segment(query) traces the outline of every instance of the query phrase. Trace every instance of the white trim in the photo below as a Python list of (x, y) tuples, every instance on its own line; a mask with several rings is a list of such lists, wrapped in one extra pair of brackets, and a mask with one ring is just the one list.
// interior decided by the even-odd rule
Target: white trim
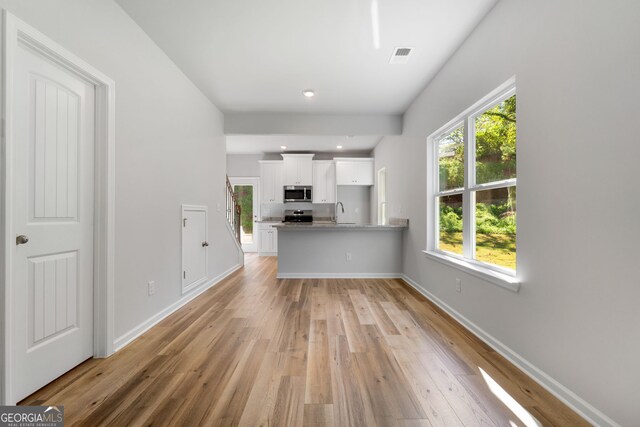
[(277, 279), (309, 279), (332, 278), (360, 278), (364, 279), (387, 278), (401, 278), (404, 276), (400, 273), (277, 273)]
[(537, 383), (590, 423), (597, 426), (621, 427), (617, 423), (546, 373), (507, 346), (461, 314), (409, 277), (403, 274), (401, 279), (448, 314), (468, 330), (505, 358)]
[(388, 219), (386, 195), (386, 167), (383, 167), (378, 170), (376, 175), (377, 183), (376, 194), (377, 192), (377, 224), (382, 225), (388, 224)]
[(224, 272), (218, 276), (206, 282), (180, 298), (179, 300), (169, 306), (146, 320), (126, 333), (114, 340), (113, 346), (117, 352), (146, 332), (161, 321), (206, 291), (216, 285), (229, 276), (241, 268), (242, 264), (238, 264)]
[[(252, 195), (253, 199), (254, 216), (253, 221), (254, 237), (253, 235), (254, 243), (251, 245), (255, 246), (255, 250), (251, 251), (242, 248), (243, 252), (254, 253), (259, 253), (259, 233), (256, 232), (257, 228), (257, 222), (261, 217), (261, 181), (260, 177), (250, 176), (245, 177), (235, 176), (229, 176), (228, 178), (232, 188), (236, 185), (247, 185), (253, 186), (254, 190)], [(237, 240), (234, 235), (234, 240)], [(240, 244), (241, 248), (242, 244)]]
[(437, 251), (422, 251), (429, 258), (449, 266), (456, 268), (474, 276), (514, 292), (518, 293), (520, 286), (520, 282), (516, 277), (498, 272), (487, 268), (483, 265), (479, 265), (461, 257), (456, 257)]
[[(475, 133), (474, 118), (486, 110), (517, 93), (515, 75), (434, 132), (427, 138), (426, 161), (427, 170), (426, 179), (426, 220), (427, 230), (425, 255), (446, 265), (455, 267), (489, 282), (513, 291), (518, 292), (520, 286), (514, 270), (483, 262), (475, 259), (476, 240), (475, 207), (475, 196), (478, 191), (516, 186), (517, 178), (481, 184), (476, 184), (475, 167)], [(464, 178), (464, 187), (441, 191), (439, 189), (439, 172), (437, 162), (439, 156), (438, 141), (454, 130), (462, 126), (464, 130), (465, 169)], [(439, 249), (439, 208), (437, 198), (459, 194), (463, 195), (463, 256), (457, 256)]]
[(15, 53), (19, 43), (25, 44), (53, 62), (79, 76), (95, 86), (95, 183), (94, 198), (95, 208), (94, 231), (94, 357), (107, 357), (113, 353), (114, 316), (115, 236), (115, 85), (114, 81), (7, 11), (3, 9), (2, 30), (2, 115), (2, 146), (0, 150), (0, 169), (5, 170), (1, 182), (3, 221), (0, 228), (1, 238), (5, 243), (0, 249), (0, 257), (4, 271), (2, 297), (1, 305), (4, 309), (1, 372), (1, 401), (5, 404), (13, 404), (11, 369), (12, 364), (10, 347), (12, 328), (11, 288), (12, 284), (12, 248), (10, 236), (13, 231), (11, 214), (12, 208), (12, 136), (13, 73)]
[(372, 157), (333, 157), (333, 162), (343, 161), (350, 162), (354, 161), (355, 162), (369, 162), (375, 159)]
[(510, 179), (492, 182), (483, 184), (473, 184), (475, 185), (469, 189), (475, 191), (477, 192), (480, 191), (492, 190), (490, 189), (506, 188), (517, 185), (517, 182), (515, 178)]

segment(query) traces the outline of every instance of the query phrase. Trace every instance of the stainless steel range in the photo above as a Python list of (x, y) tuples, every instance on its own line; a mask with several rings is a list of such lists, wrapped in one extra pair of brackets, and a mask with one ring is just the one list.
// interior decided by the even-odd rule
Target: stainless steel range
[(313, 211), (309, 210), (285, 210), (285, 213), (283, 222), (288, 223), (302, 223), (313, 222)]

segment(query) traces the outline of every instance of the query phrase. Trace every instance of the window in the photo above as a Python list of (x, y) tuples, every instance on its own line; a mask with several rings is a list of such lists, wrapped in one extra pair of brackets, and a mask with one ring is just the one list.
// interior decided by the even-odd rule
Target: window
[(515, 276), (516, 262), (516, 103), (515, 82), (510, 81), (434, 134), (428, 139), (430, 158), (429, 170), (432, 182), (428, 197), (431, 210), (429, 217), (428, 253), (434, 253), (442, 258), (447, 258), (479, 271), (489, 270), (502, 275)]
[(383, 225), (387, 225), (388, 223), (387, 213), (386, 192), (386, 168), (382, 168), (378, 170), (377, 175), (378, 180), (377, 184), (378, 212), (378, 224)]

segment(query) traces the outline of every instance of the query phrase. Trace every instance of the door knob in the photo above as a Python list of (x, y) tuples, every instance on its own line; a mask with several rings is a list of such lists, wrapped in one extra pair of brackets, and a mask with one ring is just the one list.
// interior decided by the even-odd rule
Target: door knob
[(206, 242), (202, 242), (202, 247), (207, 247), (209, 246), (208, 242), (204, 241)]
[(29, 238), (25, 235), (18, 235), (16, 238), (16, 245), (26, 244), (29, 240)]

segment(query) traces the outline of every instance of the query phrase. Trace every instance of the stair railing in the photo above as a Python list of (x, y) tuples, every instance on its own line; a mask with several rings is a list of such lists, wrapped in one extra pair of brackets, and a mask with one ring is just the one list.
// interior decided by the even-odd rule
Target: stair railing
[(226, 212), (227, 220), (231, 226), (234, 231), (237, 240), (241, 245), (241, 233), (240, 229), (241, 225), (240, 219), (241, 215), (241, 207), (234, 192), (233, 187), (230, 182), (228, 176), (226, 176)]

